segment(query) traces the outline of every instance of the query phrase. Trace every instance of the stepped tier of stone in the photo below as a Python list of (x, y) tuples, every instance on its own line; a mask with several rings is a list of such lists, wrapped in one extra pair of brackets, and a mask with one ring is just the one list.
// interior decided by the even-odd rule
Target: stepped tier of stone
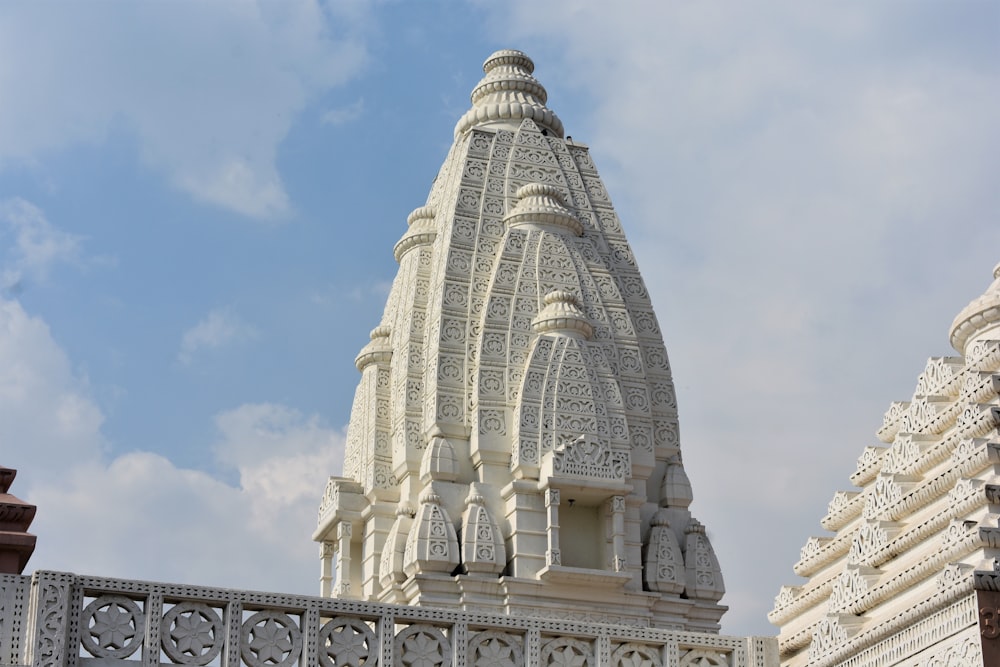
[(768, 618), (780, 628), (779, 640), (783, 666), (794, 667), (920, 665), (975, 666), (1000, 662), (983, 662), (983, 653), (1000, 634), (1000, 612), (988, 591), (999, 591), (996, 559), (1000, 552), (1000, 441), (997, 429), (1000, 417), (1000, 266), (991, 287), (959, 314), (951, 328), (951, 343), (960, 356), (932, 358), (918, 379), (911, 401), (892, 403), (876, 436), (883, 444), (865, 448), (850, 479), (855, 489), (836, 493), (821, 524), (830, 534), (809, 539), (794, 570), (806, 583), (782, 588)]
[(10, 487), (16, 476), (16, 470), (0, 466), (0, 573), (22, 573), (35, 548), (36, 536), (27, 532), (35, 516), (36, 507), (9, 493)]
[(546, 105), (546, 91), (533, 76), (533, 62), (520, 51), (500, 51), (485, 61), (485, 76), (472, 93), (472, 107), (457, 124), (454, 143), (424, 205), (413, 211), (394, 253), (399, 266), (382, 319), (355, 361), (361, 374), (349, 426), (343, 477), (331, 477), (321, 504), (315, 538), (321, 545), (323, 595), (580, 621), (718, 631), (724, 589), (721, 571), (704, 527), (690, 515), (691, 489), (682, 465), (675, 394), (659, 324), (620, 222), (586, 146), (563, 136), (562, 122)]

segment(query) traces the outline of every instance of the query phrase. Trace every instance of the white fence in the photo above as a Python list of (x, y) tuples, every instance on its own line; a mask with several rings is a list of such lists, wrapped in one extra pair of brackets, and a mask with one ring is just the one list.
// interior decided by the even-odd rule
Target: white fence
[(32, 576), (0, 575), (0, 664), (39, 667), (159, 667), (164, 664), (197, 667), (357, 667), (392, 666), (421, 667), (778, 667), (777, 644), (774, 638), (745, 638), (641, 628), (486, 615), (458, 611), (387, 605), (344, 600), (84, 576), (40, 570)]

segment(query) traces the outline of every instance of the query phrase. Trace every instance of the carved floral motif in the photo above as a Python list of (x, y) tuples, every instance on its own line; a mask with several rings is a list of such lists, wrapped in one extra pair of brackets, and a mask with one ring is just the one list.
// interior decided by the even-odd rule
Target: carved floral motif
[(559, 638), (547, 641), (543, 646), (541, 652), (541, 666), (546, 667), (595, 667), (596, 663), (593, 652), (592, 646), (588, 643), (572, 638)]
[(243, 641), (240, 647), (242, 658), (249, 667), (288, 667), (296, 663), (302, 650), (301, 633), (293, 620), (287, 614), (272, 610), (264, 610), (251, 615), (243, 624), (242, 629)]
[(183, 602), (175, 605), (165, 614), (161, 622), (161, 638), (163, 649), (173, 662), (185, 665), (206, 665), (218, 656), (224, 644), (225, 632), (223, 621), (216, 610), (204, 604), (191, 602)]
[(474, 634), (468, 643), (468, 666), (473, 667), (521, 667), (525, 664), (523, 656), (522, 641), (519, 637), (508, 633), (497, 631), (486, 631)]
[(408, 627), (401, 631), (395, 638), (397, 660), (405, 667), (445, 667), (451, 664), (451, 645), (439, 629), (428, 625), (416, 624)]
[(624, 481), (631, 472), (629, 451), (611, 448), (607, 442), (581, 436), (557, 449), (552, 454), (552, 469), (554, 474), (566, 477), (578, 477)]
[(142, 644), (145, 625), (144, 615), (134, 601), (126, 597), (118, 595), (106, 595), (93, 600), (83, 611), (81, 640), (84, 649), (96, 657), (104, 658), (123, 659), (135, 652)]
[(319, 661), (322, 667), (361, 667), (375, 664), (379, 648), (374, 631), (362, 620), (346, 617), (337, 617), (326, 623), (320, 631)]

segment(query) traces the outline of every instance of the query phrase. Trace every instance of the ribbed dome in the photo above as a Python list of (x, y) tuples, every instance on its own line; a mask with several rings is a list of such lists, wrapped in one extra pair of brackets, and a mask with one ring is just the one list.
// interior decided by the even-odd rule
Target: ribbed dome
[(973, 300), (958, 314), (952, 325), (950, 335), (951, 343), (955, 350), (964, 356), (968, 343), (974, 339), (981, 338), (988, 331), (1000, 330), (1000, 263), (993, 270), (994, 281), (981, 296)]
[(530, 183), (519, 188), (516, 193), (519, 200), (517, 204), (505, 220), (511, 226), (531, 224), (556, 228), (563, 228), (578, 236), (583, 235), (583, 226), (579, 219), (564, 205), (562, 195), (558, 187), (537, 183)]
[(579, 335), (586, 339), (590, 339), (593, 333), (593, 328), (580, 308), (579, 299), (571, 293), (563, 291), (554, 291), (547, 294), (544, 298), (545, 306), (532, 322), (532, 329), (537, 333), (559, 332), (568, 335)]
[(515, 130), (523, 119), (531, 119), (541, 128), (558, 137), (563, 138), (563, 124), (555, 114), (545, 106), (547, 94), (544, 88), (532, 75), (534, 64), (525, 53), (515, 50), (500, 50), (491, 55), (483, 65), (485, 76), (474, 89), (471, 95), (473, 106), (459, 121), (455, 130), (455, 137), (460, 136), (475, 126), (505, 124)]

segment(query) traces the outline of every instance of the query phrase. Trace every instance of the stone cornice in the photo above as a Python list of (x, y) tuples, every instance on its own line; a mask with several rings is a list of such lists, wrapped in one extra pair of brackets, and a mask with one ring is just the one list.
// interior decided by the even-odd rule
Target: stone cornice
[(808, 577), (824, 567), (832, 563), (839, 557), (847, 553), (856, 532), (856, 528), (840, 533), (832, 537), (824, 538), (812, 537), (802, 549), (801, 558), (793, 567), (794, 572), (801, 576)]
[(851, 475), (850, 480), (855, 486), (862, 487), (874, 479), (881, 470), (882, 458), (888, 447), (870, 446), (864, 449), (858, 460), (857, 466), (857, 470)]
[[(782, 592), (775, 600), (775, 607), (768, 615), (769, 622), (776, 625), (781, 625), (802, 614), (807, 610), (827, 600), (839, 573), (834, 573), (826, 578), (817, 582), (811, 581), (807, 584), (800, 586), (782, 588)], [(793, 597), (789, 599), (779, 602), (786, 591), (793, 592)]]
[(905, 609), (895, 616), (861, 631), (830, 652), (810, 659), (808, 667), (832, 667), (870, 647), (937, 611), (946, 607), (972, 592), (972, 578), (953, 580), (950, 585), (939, 590), (929, 597)]
[(837, 491), (828, 506), (828, 513), (821, 521), (822, 528), (832, 531), (840, 530), (852, 520), (860, 516), (865, 504), (865, 495), (859, 491)]

